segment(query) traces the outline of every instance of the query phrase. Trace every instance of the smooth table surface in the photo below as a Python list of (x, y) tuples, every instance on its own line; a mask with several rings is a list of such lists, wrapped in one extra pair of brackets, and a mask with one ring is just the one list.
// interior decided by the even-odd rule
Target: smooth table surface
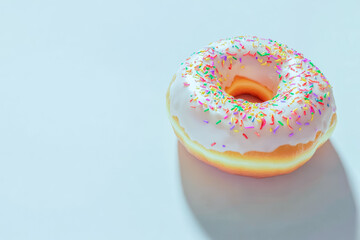
[[(359, 73), (359, 1), (343, 1), (336, 3), (325, 1), (255, 1), (176, 1), (13, 1), (0, 1), (0, 239), (258, 239), (346, 239), (357, 239), (360, 196), (360, 146)], [(191, 53), (215, 40), (245, 34), (267, 37), (282, 42), (303, 53), (317, 65), (333, 85), (338, 111), (338, 125), (332, 137), (304, 167), (289, 175), (264, 179), (256, 179), (226, 174), (197, 160), (186, 151), (173, 134), (166, 112), (165, 95), (170, 80), (179, 66)]]

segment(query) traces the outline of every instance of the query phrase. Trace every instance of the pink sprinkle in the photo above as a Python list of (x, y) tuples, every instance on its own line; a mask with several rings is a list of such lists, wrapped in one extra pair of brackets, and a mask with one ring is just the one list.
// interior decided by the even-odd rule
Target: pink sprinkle
[(246, 112), (242, 118), (243, 120), (246, 116)]
[(249, 127), (244, 127), (248, 129), (249, 128), (254, 128), (254, 126), (247, 126)]
[(289, 136), (290, 137), (294, 135), (294, 133), (290, 133)]
[(189, 86), (191, 84), (187, 83), (184, 83), (184, 86)]
[(239, 58), (240, 64), (242, 62), (242, 58)]
[(226, 119), (228, 118), (228, 115), (227, 115), (223, 118)]
[(203, 104), (200, 100), (199, 102), (198, 100), (199, 104), (203, 105)]

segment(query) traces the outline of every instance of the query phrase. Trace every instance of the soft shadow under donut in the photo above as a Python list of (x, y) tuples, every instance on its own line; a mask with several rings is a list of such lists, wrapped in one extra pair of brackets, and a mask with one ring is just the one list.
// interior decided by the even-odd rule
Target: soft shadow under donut
[(322, 239), (347, 240), (356, 240), (356, 210), (352, 192), (349, 186), (348, 180), (340, 159), (331, 142), (327, 141), (315, 154), (309, 162), (293, 173), (286, 175), (262, 179), (258, 179), (228, 174), (203, 163), (187, 152), (182, 144), (178, 141), (178, 154), (182, 186), (188, 204), (199, 224), (211, 239), (243, 239), (250, 240), (254, 239), (295, 240), (299, 239), (316, 240)]

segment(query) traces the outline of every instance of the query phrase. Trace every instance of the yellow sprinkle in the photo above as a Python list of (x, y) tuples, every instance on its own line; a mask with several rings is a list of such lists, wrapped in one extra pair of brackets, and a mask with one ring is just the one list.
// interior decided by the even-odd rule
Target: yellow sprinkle
[(299, 128), (299, 131), (301, 131), (301, 128)]
[(271, 133), (273, 131), (271, 127), (270, 130)]
[(234, 130), (234, 132), (239, 132), (239, 130)]
[(313, 121), (313, 115), (312, 113), (311, 121)]

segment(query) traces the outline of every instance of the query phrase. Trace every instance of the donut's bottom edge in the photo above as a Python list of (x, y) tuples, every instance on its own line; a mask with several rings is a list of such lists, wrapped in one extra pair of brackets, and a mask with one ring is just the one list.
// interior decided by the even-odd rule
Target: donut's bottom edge
[[(269, 177), (291, 173), (309, 161), (319, 147), (320, 147), (328, 140), (335, 128), (336, 124), (336, 113), (332, 124), (325, 134), (318, 132), (316, 139), (306, 144), (299, 144), (295, 146), (285, 145), (289, 148), (287, 153), (283, 151), (263, 152), (256, 152), (250, 155), (237, 153), (229, 151), (225, 152), (219, 152), (215, 150), (211, 150), (207, 149), (198, 143), (191, 140), (178, 123), (176, 117), (172, 117), (173, 119), (172, 123), (173, 129), (177, 137), (189, 153), (190, 153), (198, 159), (223, 171), (233, 174), (259, 178)], [(249, 164), (250, 161), (254, 164)]]

